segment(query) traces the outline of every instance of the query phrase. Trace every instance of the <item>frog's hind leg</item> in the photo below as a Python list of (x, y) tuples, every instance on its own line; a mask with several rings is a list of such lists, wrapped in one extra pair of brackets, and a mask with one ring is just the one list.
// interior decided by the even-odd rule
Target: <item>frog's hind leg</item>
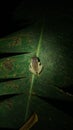
[(43, 67), (39, 61), (39, 65), (38, 74), (42, 73), (41, 72)]

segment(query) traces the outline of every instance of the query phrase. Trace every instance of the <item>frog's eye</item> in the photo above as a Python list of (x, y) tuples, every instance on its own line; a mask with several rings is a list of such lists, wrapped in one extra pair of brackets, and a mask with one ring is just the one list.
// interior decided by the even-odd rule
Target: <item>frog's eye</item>
[(38, 62), (40, 62), (40, 59), (37, 57)]

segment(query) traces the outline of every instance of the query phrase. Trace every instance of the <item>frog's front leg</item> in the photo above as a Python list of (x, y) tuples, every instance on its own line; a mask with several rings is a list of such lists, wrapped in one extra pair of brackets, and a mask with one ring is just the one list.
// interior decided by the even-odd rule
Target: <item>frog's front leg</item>
[(36, 73), (32, 67), (32, 62), (29, 67), (29, 71), (33, 73), (33, 74), (37, 74)]

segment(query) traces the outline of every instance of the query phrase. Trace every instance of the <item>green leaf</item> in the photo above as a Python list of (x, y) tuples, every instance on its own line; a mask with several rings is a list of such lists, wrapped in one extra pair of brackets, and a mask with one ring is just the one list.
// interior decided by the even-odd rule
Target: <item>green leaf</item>
[[(38, 123), (31, 129), (51, 129), (59, 129), (59, 130), (64, 128), (67, 129), (72, 129), (73, 127), (73, 116), (66, 110), (58, 106), (63, 103), (61, 102), (73, 102), (73, 96), (68, 94), (64, 91), (61, 90), (62, 86), (71, 85), (73, 81), (73, 67), (72, 52), (73, 54), (72, 47), (73, 45), (71, 39), (68, 39), (68, 33), (67, 31), (67, 35), (61, 33), (61, 27), (59, 31), (58, 30), (57, 23), (55, 23), (56, 28), (57, 26), (57, 31), (53, 32), (49, 30), (49, 27), (47, 27), (47, 23), (44, 22), (45, 27), (41, 27), (41, 23), (38, 23), (30, 27), (25, 29), (6, 37), (1, 39), (0, 42), (0, 54), (7, 53), (13, 53), (16, 55), (9, 55), (11, 56), (1, 58), (0, 61), (0, 95), (18, 93), (23, 93), (23, 94), (13, 97), (7, 100), (7, 99), (0, 103), (0, 127), (4, 127), (3, 126), (11, 128), (20, 128), (26, 121), (30, 116), (32, 113), (36, 112), (38, 116)], [(39, 76), (32, 74), (29, 70), (30, 61), (32, 56), (34, 56), (34, 55), (38, 56), (43, 66), (43, 69)], [(48, 103), (47, 100), (43, 100), (43, 98), (48, 98)], [(7, 80), (3, 82), (4, 79), (10, 79), (12, 80)], [(15, 53), (20, 53), (20, 55), (17, 55)], [(20, 78), (18, 77), (24, 77), (22, 78), (18, 79)], [(72, 113), (72, 108), (71, 111)]]

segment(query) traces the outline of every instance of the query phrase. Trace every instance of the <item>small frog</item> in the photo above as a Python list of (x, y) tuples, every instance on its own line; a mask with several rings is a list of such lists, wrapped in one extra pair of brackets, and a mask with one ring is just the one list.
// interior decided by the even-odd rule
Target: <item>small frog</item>
[(31, 60), (30, 64), (29, 69), (33, 74), (37, 75), (38, 73), (38, 76), (41, 72), (43, 67), (41, 63), (39, 58), (35, 56), (31, 58)]

